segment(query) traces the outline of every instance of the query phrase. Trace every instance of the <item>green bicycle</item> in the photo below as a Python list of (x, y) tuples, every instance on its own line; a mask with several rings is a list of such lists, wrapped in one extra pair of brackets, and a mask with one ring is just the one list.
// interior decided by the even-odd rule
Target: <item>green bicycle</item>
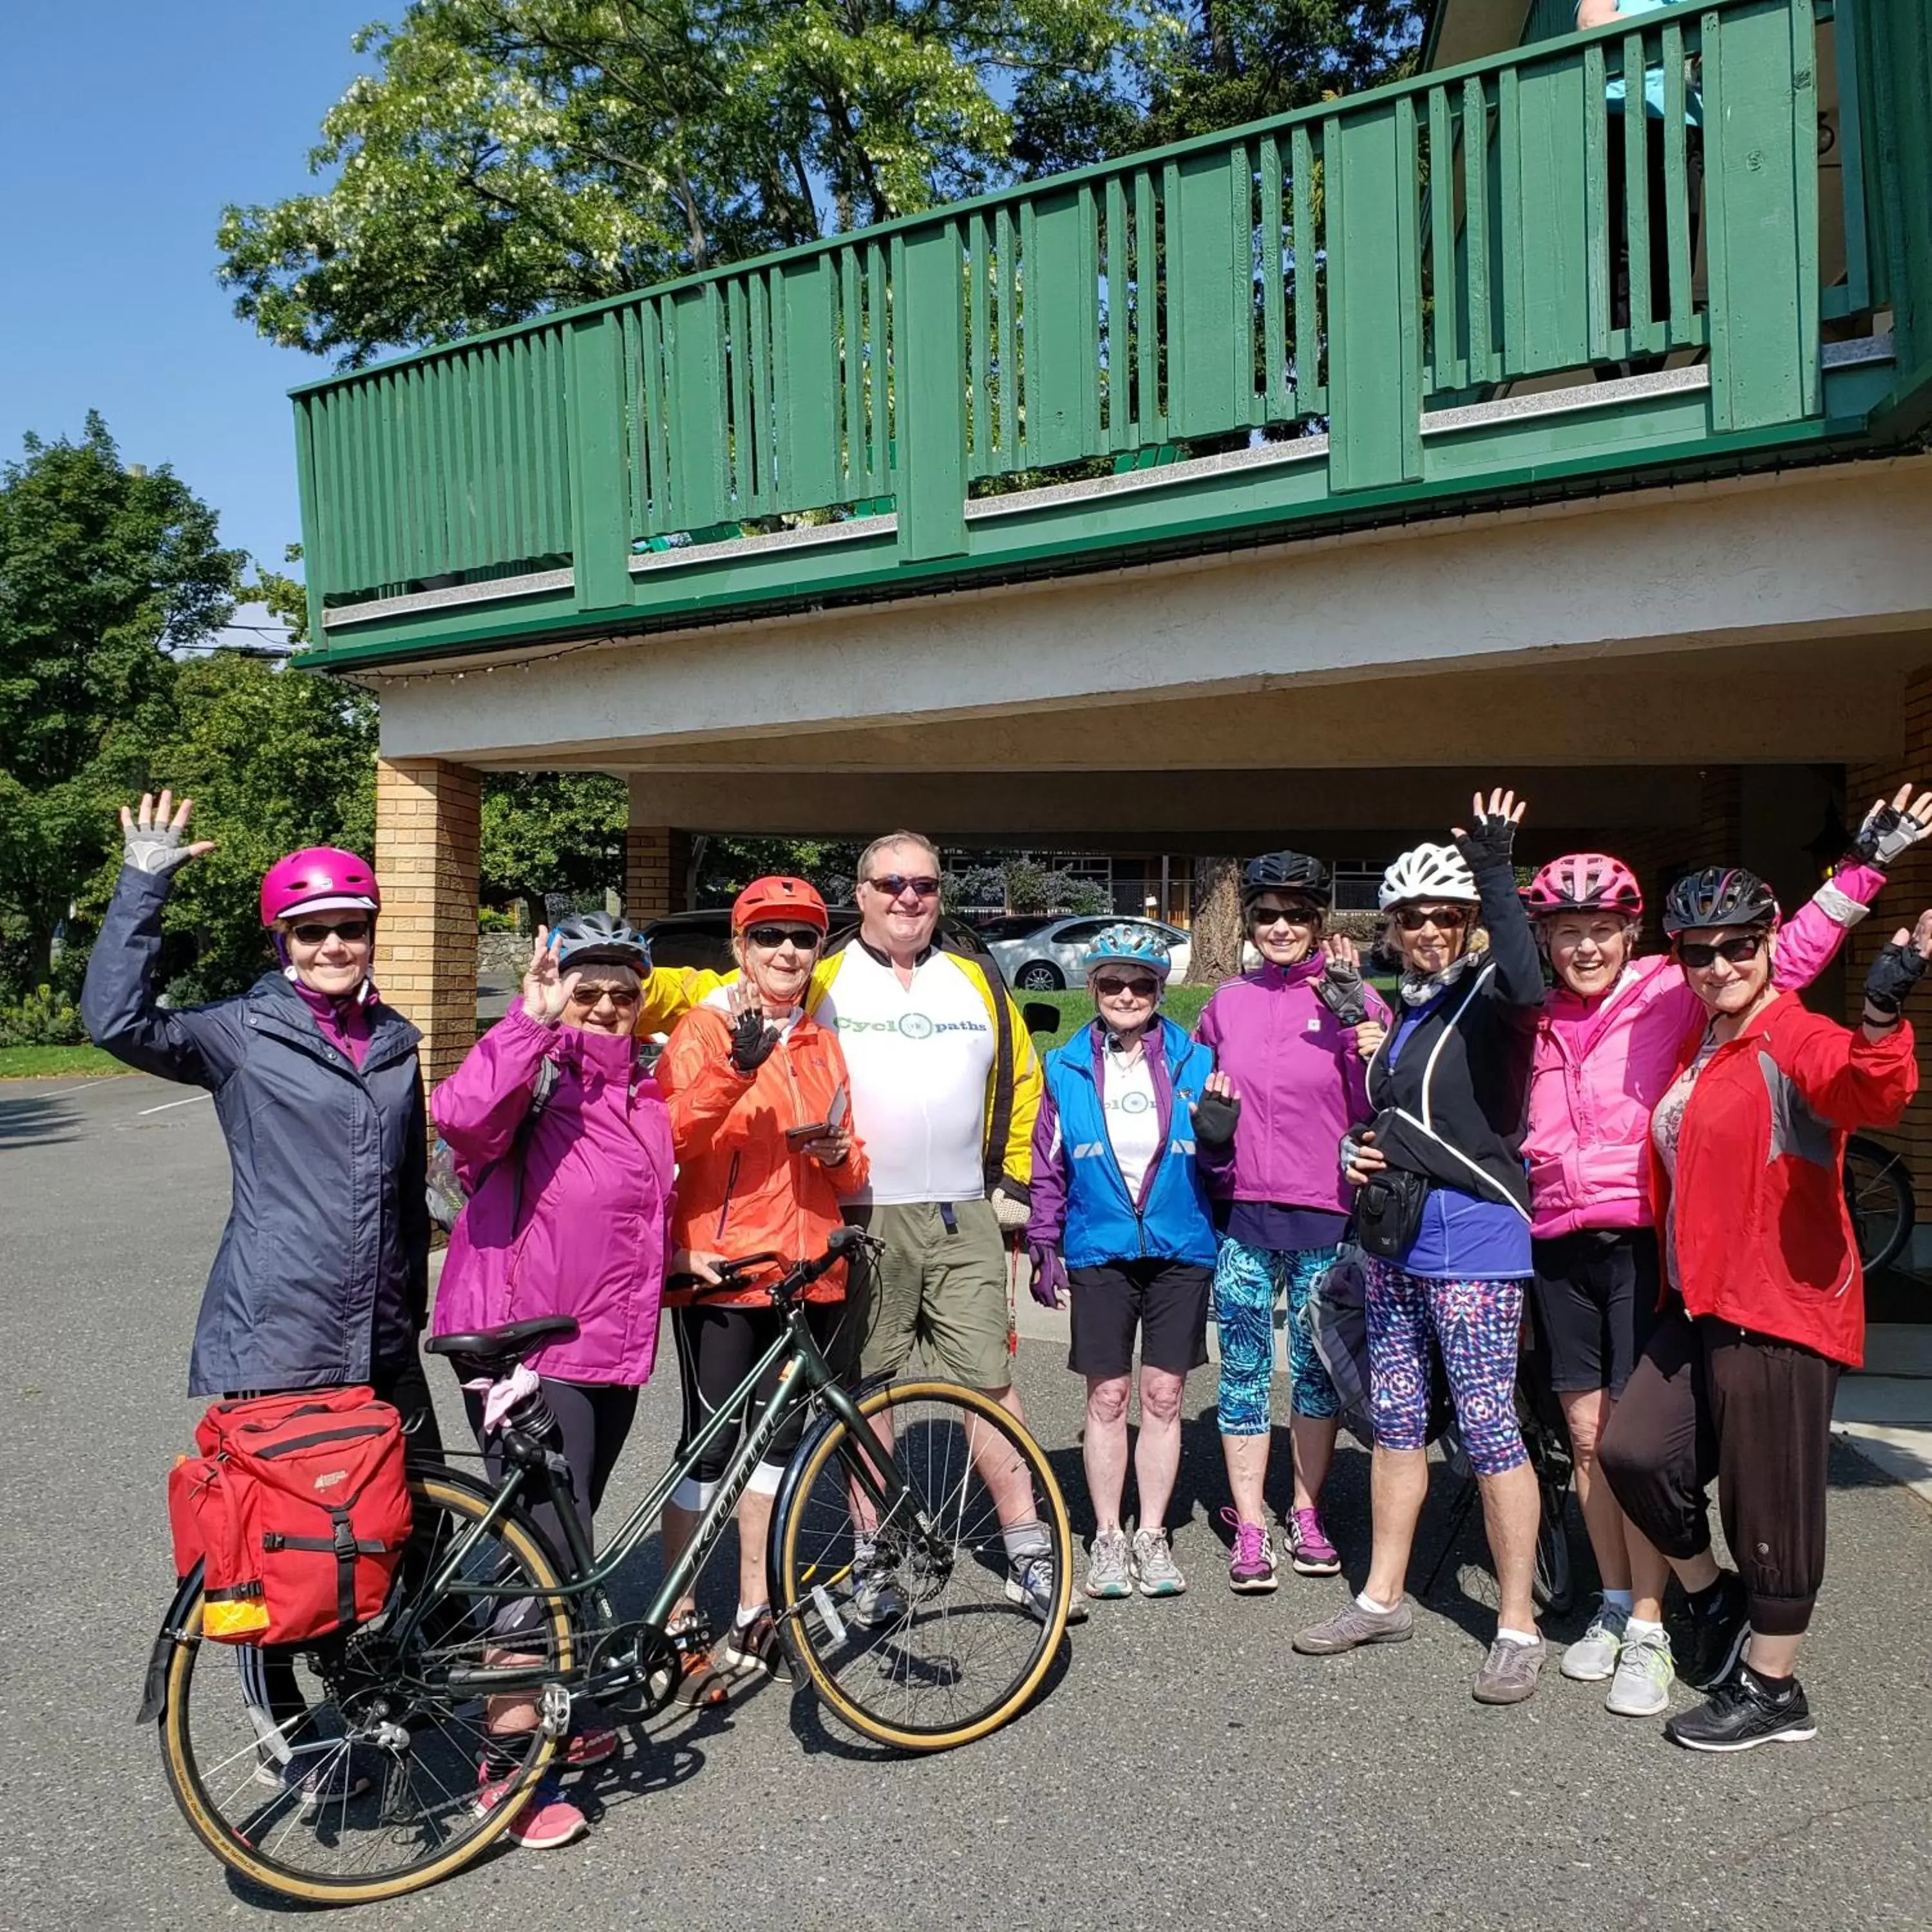
[[(503, 1474), (494, 1485), (443, 1465), (411, 1465), (413, 1538), (382, 1613), (351, 1632), (273, 1654), (293, 1666), (302, 1708), (251, 1702), (224, 1647), (203, 1646), (200, 1570), (183, 1580), (154, 1647), (140, 1718), (158, 1721), (166, 1778), (189, 1825), (222, 1862), (268, 1891), (305, 1903), (351, 1904), (395, 1896), (447, 1876), (478, 1856), (508, 1826), (521, 1796), (558, 1761), (576, 1696), (637, 1719), (662, 1710), (676, 1688), (679, 1662), (664, 1629), (674, 1605), (710, 1559), (764, 1449), (801, 1408), (809, 1418), (774, 1499), (769, 1576), (772, 1610), (785, 1646), (824, 1703), (861, 1736), (907, 1751), (937, 1751), (980, 1738), (1024, 1708), (1048, 1674), (1070, 1608), (1071, 1538), (1064, 1502), (1042, 1450), (1004, 1408), (976, 1391), (935, 1379), (881, 1382), (846, 1391), (804, 1323), (802, 1292), (866, 1238), (842, 1228), (820, 1258), (793, 1266), (768, 1291), (785, 1318), (782, 1334), (598, 1554), (592, 1550), (539, 1390), (513, 1406), (495, 1438)], [(618, 1617), (607, 1586), (652, 1528), (686, 1468), (752, 1405), (758, 1380), (775, 1363), (781, 1366), (774, 1396), (748, 1425), (688, 1547), (637, 1618)], [(530, 1354), (575, 1331), (569, 1318), (547, 1317), (431, 1342), (470, 1378), (507, 1378)], [(523, 1755), (495, 1804), (478, 1806), (477, 1768), (488, 1710), (514, 1707), (536, 1721), (514, 1734)], [(1010, 1568), (1005, 1534), (1018, 1528), (1052, 1563), (1049, 1603), (1019, 1587)], [(568, 1548), (556, 1550), (530, 1517), (529, 1505), (548, 1498), (556, 1506)], [(1034, 1499), (1031, 1519), (1013, 1520), (1022, 1474)], [(732, 1264), (730, 1277), (774, 1262), (760, 1256)], [(855, 1589), (855, 1559), (862, 1550), (868, 1590)], [(1009, 1498), (1004, 1525), (992, 1497)]]

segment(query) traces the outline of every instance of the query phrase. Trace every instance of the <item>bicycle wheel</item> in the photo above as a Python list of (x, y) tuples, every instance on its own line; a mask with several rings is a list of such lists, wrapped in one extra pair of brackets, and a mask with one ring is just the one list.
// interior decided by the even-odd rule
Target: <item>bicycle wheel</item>
[(454, 1472), (422, 1468), (410, 1475), (415, 1525), (398, 1589), (382, 1616), (344, 1637), (266, 1652), (201, 1642), (202, 1594), (191, 1593), (167, 1669), (160, 1730), (164, 1772), (178, 1807), (205, 1844), (236, 1872), (275, 1894), (309, 1903), (350, 1904), (398, 1896), (449, 1874), (474, 1858), (503, 1831), (518, 1808), (515, 1796), (550, 1764), (568, 1708), (554, 1684), (502, 1797), (487, 1812), (477, 1805), (484, 1700), (451, 1679), (503, 1659), (506, 1641), (556, 1680), (567, 1677), (580, 1648), (568, 1599), (552, 1594), (560, 1580), (554, 1558), (527, 1521), (508, 1516), (481, 1535), (463, 1558), (460, 1581), (528, 1587), (512, 1637), (501, 1630), (508, 1599), (445, 1595), (427, 1607), (412, 1636), (392, 1642), (412, 1579), (424, 1580), (489, 1508), (490, 1494)]
[(1915, 1221), (1915, 1196), (1910, 1172), (1900, 1156), (1882, 1144), (1859, 1135), (1847, 1140), (1843, 1169), (1844, 1184), (1857, 1249), (1862, 1266), (1868, 1273), (1882, 1268), (1896, 1258), (1912, 1234)]
[[(888, 1384), (859, 1398), (860, 1412), (890, 1451), (906, 1490), (890, 1515), (870, 1532), (883, 1570), (872, 1570), (866, 1601), (855, 1595), (854, 1555), (871, 1510), (855, 1506), (851, 1472), (865, 1466), (866, 1449), (841, 1423), (807, 1440), (788, 1480), (773, 1544), (775, 1606), (820, 1695), (845, 1724), (868, 1738), (912, 1750), (944, 1750), (983, 1736), (1022, 1708), (1043, 1681), (1064, 1628), (1071, 1586), (1071, 1537), (1064, 1500), (1042, 1450), (1005, 1410), (986, 1396), (948, 1382), (919, 1381)], [(988, 1474), (1010, 1498), (1023, 1484), (1031, 1492), (1023, 1519), (1009, 1501), (1009, 1516), (1034, 1526), (1053, 1565), (1051, 1607), (1042, 1623), (1012, 1581), (1000, 1518), (987, 1483)]]
[(1567, 1524), (1568, 1481), (1559, 1482), (1540, 1476), (1538, 1484), (1540, 1511), (1532, 1576), (1532, 1595), (1538, 1607), (1559, 1617), (1570, 1608), (1574, 1600), (1573, 1571)]

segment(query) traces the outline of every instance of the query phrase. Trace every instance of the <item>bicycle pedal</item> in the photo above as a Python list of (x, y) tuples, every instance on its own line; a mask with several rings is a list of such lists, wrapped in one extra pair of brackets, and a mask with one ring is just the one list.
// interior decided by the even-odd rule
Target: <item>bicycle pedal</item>
[(566, 1736), (570, 1728), (572, 1700), (569, 1690), (561, 1684), (553, 1683), (544, 1685), (539, 1700), (539, 1727), (546, 1736), (554, 1738)]

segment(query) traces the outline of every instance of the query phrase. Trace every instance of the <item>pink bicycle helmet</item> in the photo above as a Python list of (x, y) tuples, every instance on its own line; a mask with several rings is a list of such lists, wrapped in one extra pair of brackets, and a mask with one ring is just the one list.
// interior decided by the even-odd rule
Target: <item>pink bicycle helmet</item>
[(268, 928), (299, 913), (337, 909), (359, 909), (374, 914), (380, 910), (380, 892), (370, 866), (356, 854), (340, 848), (316, 847), (298, 850), (276, 862), (262, 878), (260, 902), (262, 923)]
[(1564, 855), (1540, 868), (1520, 896), (1526, 910), (1533, 917), (1563, 913), (1606, 911), (1633, 917), (1640, 916), (1643, 910), (1642, 893), (1636, 878), (1622, 861), (1604, 853), (1588, 852)]

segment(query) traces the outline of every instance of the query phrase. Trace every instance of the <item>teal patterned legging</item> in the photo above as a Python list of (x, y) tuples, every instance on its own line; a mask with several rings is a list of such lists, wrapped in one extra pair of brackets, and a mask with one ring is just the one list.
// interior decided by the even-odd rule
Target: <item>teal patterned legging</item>
[(1308, 1310), (1312, 1286), (1337, 1252), (1333, 1246), (1280, 1251), (1255, 1247), (1225, 1237), (1220, 1241), (1213, 1288), (1220, 1341), (1219, 1427), (1223, 1436), (1264, 1436), (1270, 1428), (1270, 1396), (1273, 1367), (1272, 1326), (1275, 1300), (1286, 1293), (1287, 1341), (1293, 1412), (1305, 1417), (1328, 1419), (1339, 1414), (1340, 1400), (1314, 1346)]

